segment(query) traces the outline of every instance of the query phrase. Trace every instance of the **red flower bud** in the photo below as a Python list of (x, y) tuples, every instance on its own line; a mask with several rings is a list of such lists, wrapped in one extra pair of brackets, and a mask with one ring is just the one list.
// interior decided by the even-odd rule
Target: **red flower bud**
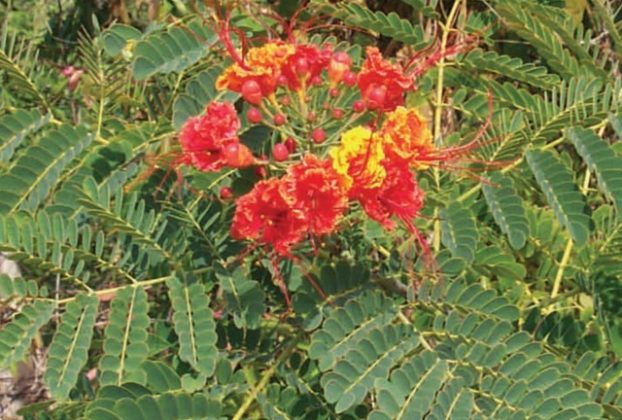
[(340, 119), (342, 118), (344, 114), (343, 110), (338, 108), (334, 108), (331, 113), (334, 119)]
[(282, 114), (279, 113), (274, 116), (273, 121), (276, 126), (280, 126), (286, 123), (286, 117)]
[(350, 87), (355, 85), (357, 81), (357, 77), (356, 73), (352, 72), (353, 71), (348, 71), (344, 76), (343, 81), (347, 86), (351, 86)]
[(319, 144), (323, 143), (326, 139), (326, 135), (325, 131), (321, 128), (317, 128), (312, 131), (312, 138), (314, 143)]
[(285, 141), (284, 143), (290, 153), (294, 153), (296, 150), (296, 144), (295, 140), (291, 137), (288, 137)]
[(358, 100), (353, 103), (353, 110), (358, 113), (363, 112), (365, 108), (365, 105), (363, 101), (359, 100)]
[(247, 111), (246, 116), (249, 122), (256, 124), (261, 122), (263, 117), (259, 109), (252, 107)]
[(305, 58), (301, 57), (295, 60), (295, 70), (297, 75), (299, 76), (303, 76), (308, 73), (309, 69), (309, 64), (308, 62)]
[(339, 95), (339, 90), (336, 88), (334, 87), (329, 90), (329, 94), (331, 97), (335, 97)]
[(233, 194), (231, 189), (228, 187), (222, 187), (220, 190), (220, 198), (224, 200), (227, 200), (231, 198)]
[(243, 99), (252, 104), (257, 105), (261, 103), (262, 99), (261, 86), (254, 80), (246, 80), (243, 84), (241, 88), (241, 92)]
[(289, 155), (289, 151), (286, 145), (282, 143), (278, 143), (276, 144), (275, 144), (272, 150), (272, 155), (275, 161), (280, 162), (287, 160)]

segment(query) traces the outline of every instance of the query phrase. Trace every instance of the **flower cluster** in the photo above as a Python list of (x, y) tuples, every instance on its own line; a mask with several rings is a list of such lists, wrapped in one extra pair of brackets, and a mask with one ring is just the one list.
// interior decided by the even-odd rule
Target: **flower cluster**
[[(399, 65), (383, 58), (377, 48), (368, 48), (358, 72), (353, 71), (353, 58), (344, 51), (334, 51), (330, 45), (300, 44), (275, 41), (248, 50), (243, 60), (239, 58), (221, 74), (216, 83), (217, 89), (240, 93), (246, 108), (246, 121), (242, 123), (232, 103), (211, 102), (203, 114), (187, 121), (180, 135), (184, 163), (202, 171), (218, 171), (225, 167), (240, 168), (253, 165), (262, 177), (249, 192), (237, 198), (231, 233), (234, 238), (271, 246), (281, 256), (291, 256), (294, 247), (307, 238), (333, 233), (354, 201), (372, 219), (389, 229), (394, 228), (396, 219), (403, 221), (408, 228), (414, 229), (413, 221), (423, 206), (424, 193), (417, 184), (415, 171), (426, 167), (433, 158), (440, 155), (433, 145), (431, 134), (418, 110), (403, 107), (406, 93), (414, 89), (413, 77)], [(272, 139), (262, 144), (250, 145), (258, 157), (238, 137), (247, 124), (261, 124), (273, 129)], [(220, 196), (226, 200), (232, 193), (228, 190)]]

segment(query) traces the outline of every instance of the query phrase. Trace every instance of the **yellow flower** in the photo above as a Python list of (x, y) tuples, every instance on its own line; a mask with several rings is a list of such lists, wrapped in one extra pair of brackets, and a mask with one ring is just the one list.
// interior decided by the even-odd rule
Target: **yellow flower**
[(432, 136), (426, 122), (417, 110), (398, 107), (395, 110), (386, 114), (384, 122), (379, 132), (383, 148), (385, 152), (389, 157), (394, 156), (408, 161), (412, 165), (420, 168), (425, 166), (416, 158), (428, 155), (435, 149), (432, 139)]
[(384, 158), (381, 141), (376, 137), (370, 129), (359, 126), (351, 129), (341, 135), (341, 144), (337, 147), (333, 148), (330, 153), (335, 171), (341, 176), (347, 189), (352, 189), (361, 190), (379, 187), (386, 176), (386, 172), (381, 163)]

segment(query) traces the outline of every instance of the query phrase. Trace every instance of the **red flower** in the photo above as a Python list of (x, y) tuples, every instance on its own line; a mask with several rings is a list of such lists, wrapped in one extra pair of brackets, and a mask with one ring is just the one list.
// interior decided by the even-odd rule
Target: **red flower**
[(293, 90), (301, 89), (303, 81), (307, 85), (315, 78), (319, 76), (324, 69), (327, 68), (331, 58), (331, 49), (320, 49), (314, 45), (306, 45), (302, 44), (296, 46), (295, 52), (289, 56), (282, 68), (282, 74), (287, 83), (288, 87)]
[(224, 153), (225, 148), (230, 145), (239, 143), (237, 132), (241, 125), (232, 103), (211, 102), (208, 106), (204, 114), (189, 119), (185, 124), (180, 135), (180, 142), (184, 156), (184, 161), (190, 163), (200, 170), (205, 171), (218, 171), (228, 163)]
[(364, 210), (370, 218), (374, 219), (388, 229), (392, 229), (395, 225), (391, 218), (392, 216), (396, 216), (410, 226), (413, 218), (414, 219), (423, 205), (424, 193), (419, 187), (413, 174), (406, 165), (400, 164), (390, 164), (386, 166), (386, 176), (381, 186), (372, 190), (367, 190), (366, 194), (359, 195), (358, 198)]
[(302, 162), (290, 167), (285, 178), (288, 192), (292, 197), (295, 207), (303, 216), (309, 232), (316, 235), (326, 234), (333, 231), (340, 217), (345, 211), (348, 205), (347, 194), (341, 178), (334, 170), (329, 160), (321, 160), (314, 155), (306, 155)]
[(390, 111), (404, 103), (404, 93), (409, 90), (413, 89), (414, 85), (411, 79), (405, 75), (403, 69), (399, 65), (391, 63), (383, 59), (382, 55), (376, 47), (368, 47), (366, 51), (367, 56), (365, 61), (358, 76), (358, 85), (362, 96), (368, 108), (384, 111)]
[(280, 255), (289, 255), (291, 246), (300, 241), (305, 229), (304, 218), (300, 212), (294, 210), (293, 201), (287, 192), (286, 183), (281, 179), (272, 178), (267, 180), (258, 182), (251, 191), (236, 201), (236, 208), (231, 229), (232, 237), (236, 239), (252, 239), (264, 244), (271, 244)]

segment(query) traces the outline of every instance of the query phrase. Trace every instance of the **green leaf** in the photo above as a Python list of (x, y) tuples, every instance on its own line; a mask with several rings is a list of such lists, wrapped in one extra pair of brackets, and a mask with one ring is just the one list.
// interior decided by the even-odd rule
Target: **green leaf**
[(436, 395), (449, 378), (448, 362), (438, 358), (435, 353), (426, 351), (411, 358), (392, 372), (390, 380), (378, 379), (375, 383), (374, 389), (376, 393), (377, 408), (369, 415), (368, 420), (395, 419), (415, 419), (422, 418), (436, 403)]
[(587, 207), (583, 197), (574, 183), (570, 172), (553, 152), (531, 149), (526, 154), (528, 164), (535, 176), (537, 182), (546, 197), (547, 201), (553, 210), (560, 224), (566, 227), (573, 239), (579, 247), (584, 245), (588, 241), (590, 226), (590, 219), (586, 212)]
[(459, 257), (469, 262), (473, 261), (478, 238), (478, 232), (475, 223), (475, 219), (470, 210), (456, 201), (441, 211), (442, 225), (442, 242), (450, 251), (453, 257)]
[(589, 169), (597, 174), (598, 185), (609, 197), (615, 204), (618, 212), (622, 211), (622, 157), (616, 155), (609, 145), (592, 130), (581, 127), (574, 127), (566, 130), (566, 135), (574, 145), (577, 151), (586, 163)]
[[(25, 69), (20, 66), (16, 59), (10, 56), (0, 47), (0, 70), (4, 72), (8, 77), (10, 83), (6, 83), (6, 88), (10, 87), (13, 91), (25, 96), (29, 97), (37, 103), (44, 106), (46, 109), (50, 109), (46, 99), (41, 93)], [(29, 56), (31, 57), (22, 57), (22, 62), (29, 62), (33, 64), (37, 61), (35, 57)]]
[(488, 178), (491, 183), (482, 183), (482, 188), (484, 195), (486, 201), (495, 221), (503, 233), (507, 235), (511, 246), (515, 249), (519, 249), (523, 247), (529, 235), (529, 228), (523, 205), (522, 200), (516, 191), (513, 183), (511, 179), (498, 173), (492, 173)]
[(344, 354), (353, 348), (374, 329), (388, 324), (395, 318), (396, 308), (392, 301), (381, 293), (374, 291), (350, 300), (342, 307), (334, 309), (326, 318), (321, 328), (312, 335), (308, 353), (310, 358), (318, 360), (318, 368), (323, 371), (330, 369)]
[(44, 381), (54, 399), (61, 400), (67, 399), (71, 390), (76, 383), (80, 372), (87, 360), (88, 352), (93, 334), (95, 321), (99, 302), (96, 297), (79, 294), (75, 300), (67, 304), (65, 310), (48, 351), (48, 361)]
[(209, 299), (202, 284), (197, 281), (189, 284), (187, 280), (176, 277), (167, 281), (171, 303), (174, 311), (173, 320), (175, 331), (179, 339), (179, 358), (188, 363), (197, 371), (208, 376), (212, 375), (214, 371), (217, 357), (216, 343), (218, 338), (215, 329), (215, 324), (212, 311), (209, 307)]
[(178, 73), (205, 57), (210, 50), (211, 45), (216, 42), (217, 37), (208, 27), (196, 22), (192, 22), (182, 27), (172, 27), (163, 32), (152, 33), (136, 44), (134, 54), (135, 58), (132, 69), (134, 76), (137, 80), (145, 80), (153, 75), (161, 73), (166, 74), (173, 72)]
[(163, 362), (145, 361), (142, 366), (147, 378), (146, 386), (154, 393), (162, 393), (168, 391), (181, 389), (182, 386), (180, 376), (168, 365)]
[(23, 359), (30, 346), (33, 339), (40, 328), (48, 322), (53, 313), (54, 305), (51, 303), (41, 301), (37, 301), (23, 307), (0, 331), (0, 368), (5, 368), (10, 367), (17, 362)]
[(9, 162), (16, 148), (22, 143), (26, 136), (36, 131), (48, 121), (49, 116), (43, 116), (38, 110), (22, 110), (20, 109), (11, 114), (7, 114), (0, 118), (0, 164)]
[(393, 12), (386, 14), (380, 11), (373, 12), (366, 7), (361, 6), (357, 4), (348, 4), (339, 8), (334, 13), (339, 17), (345, 20), (348, 24), (376, 32), (409, 45), (418, 50), (423, 48), (428, 44), (423, 27), (420, 25), (414, 25), (406, 19), (402, 19), (397, 13)]
[(532, 86), (544, 89), (550, 89), (556, 86), (560, 83), (560, 79), (555, 75), (548, 73), (546, 67), (536, 65), (532, 63), (525, 63), (519, 58), (499, 54), (494, 51), (484, 51), (480, 49), (474, 49), (466, 55), (462, 62), (471, 70), (480, 71), (488, 71), (526, 83)]
[(35, 211), (50, 192), (64, 169), (82, 150), (90, 144), (92, 137), (84, 127), (74, 128), (64, 124), (59, 129), (49, 132), (17, 159), (9, 172), (0, 176), (0, 194), (3, 198), (0, 204), (0, 213), (10, 213), (20, 210)]
[(327, 402), (336, 404), (336, 412), (340, 413), (363, 401), (377, 379), (383, 379), (387, 377), (392, 366), (406, 353), (418, 345), (418, 337), (413, 333), (412, 328), (402, 325), (388, 325), (384, 327), (371, 330), (367, 336), (359, 342), (357, 346), (349, 350), (341, 360), (329, 371), (322, 376), (321, 383)]
[(264, 302), (264, 293), (257, 281), (247, 279), (242, 270), (238, 268), (232, 273), (218, 273), (219, 283), (224, 293), (224, 296), (227, 312), (233, 313), (235, 325), (239, 328), (247, 328), (251, 329), (258, 328), (262, 315), (266, 310)]
[(103, 345), (104, 354), (100, 360), (99, 367), (100, 372), (99, 381), (101, 385), (121, 384), (130, 381), (144, 383), (146, 379), (137, 374), (148, 353), (147, 340), (148, 336), (147, 329), (149, 325), (147, 294), (141, 286), (123, 288), (117, 292), (112, 302)]
[(123, 24), (115, 23), (106, 29), (102, 34), (102, 42), (104, 50), (111, 57), (115, 56), (123, 50), (129, 42), (140, 39), (142, 35), (139, 30), (131, 26)]

